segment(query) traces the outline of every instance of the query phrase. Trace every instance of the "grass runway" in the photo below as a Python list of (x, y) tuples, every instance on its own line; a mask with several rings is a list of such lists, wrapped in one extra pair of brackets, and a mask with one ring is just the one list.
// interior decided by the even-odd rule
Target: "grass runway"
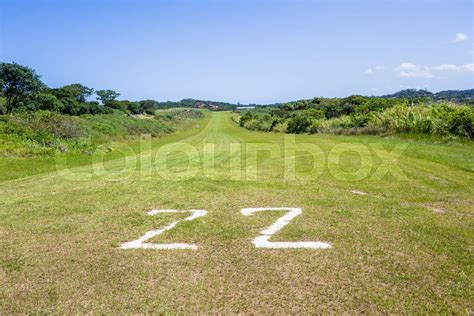
[[(471, 142), (460, 145), (367, 136), (299, 135), (289, 144), (283, 134), (254, 132), (243, 129), (232, 121), (230, 112), (210, 113), (196, 127), (162, 138), (160, 145), (120, 159), (109, 160), (93, 168), (85, 166), (0, 182), (0, 313), (123, 313), (146, 312), (163, 313), (230, 312), (267, 313), (472, 313), (474, 309), (473, 261), (474, 249), (474, 146)], [(241, 208), (288, 207), (301, 208), (303, 212), (270, 238), (275, 242), (319, 241), (331, 243), (330, 249), (257, 249), (251, 241), (283, 215), (284, 211), (260, 212), (251, 216), (242, 216)], [(181, 221), (174, 227), (147, 241), (153, 243), (184, 243), (198, 245), (198, 250), (119, 249), (121, 244), (136, 239), (148, 231), (160, 228), (187, 217), (188, 213), (166, 213), (150, 216), (146, 212), (157, 209), (206, 210), (208, 214), (191, 221)], [(376, 174), (393, 149), (404, 147), (394, 164), (406, 178), (398, 178), (389, 172), (381, 178)], [(288, 161), (292, 161), (296, 171), (288, 177)]]

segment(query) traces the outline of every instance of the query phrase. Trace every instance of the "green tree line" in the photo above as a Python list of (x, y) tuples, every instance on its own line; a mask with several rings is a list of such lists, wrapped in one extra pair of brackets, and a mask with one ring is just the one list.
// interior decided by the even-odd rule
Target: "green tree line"
[(474, 138), (474, 109), (468, 101), (463, 104), (445, 101), (436, 101), (429, 97), (418, 95), (404, 98), (394, 97), (368, 97), (356, 95), (345, 98), (317, 98), (286, 103), (278, 106), (251, 110), (242, 112), (239, 118), (240, 125), (248, 129), (254, 130), (293, 133), (303, 133), (366, 134), (411, 133), (461, 136), (470, 138)]
[(96, 90), (79, 83), (70, 84), (57, 88), (50, 88), (44, 83), (34, 69), (15, 63), (2, 63), (0, 65), (0, 83), (1, 89), (0, 114), (9, 114), (15, 112), (46, 110), (70, 115), (97, 114), (109, 114), (115, 111), (120, 111), (131, 114), (148, 114), (153, 115), (156, 110), (179, 107), (196, 108), (215, 110), (234, 110), (238, 105), (230, 103), (187, 99), (175, 102), (171, 101), (161, 102), (150, 100), (133, 101), (125, 100), (118, 100), (120, 93), (110, 89)]

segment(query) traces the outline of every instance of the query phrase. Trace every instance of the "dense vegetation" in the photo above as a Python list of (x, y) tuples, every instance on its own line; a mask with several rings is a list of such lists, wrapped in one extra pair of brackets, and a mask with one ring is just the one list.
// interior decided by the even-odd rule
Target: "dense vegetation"
[[(264, 131), (276, 131), (292, 133), (337, 133), (352, 134), (413, 133), (462, 136), (473, 138), (474, 116), (473, 112), (474, 98), (474, 89), (461, 91), (452, 90), (435, 93), (424, 90), (407, 89), (382, 97), (367, 97), (355, 95), (345, 98), (317, 98), (280, 104), (267, 105), (244, 113), (239, 120), (240, 124), (248, 129)], [(28, 122), (37, 120), (43, 122), (45, 117), (60, 121), (58, 117), (41, 111), (80, 117), (87, 122), (94, 119), (81, 117), (85, 115), (105, 117), (114, 121), (123, 114), (129, 118), (120, 118), (122, 126), (148, 125), (146, 130), (154, 133), (159, 123), (142, 122), (138, 123), (130, 118), (144, 115), (155, 116), (156, 110), (174, 108), (198, 108), (214, 110), (234, 110), (238, 105), (229, 103), (187, 99), (176, 102), (160, 102), (153, 100), (130, 101), (117, 99), (121, 94), (110, 89), (98, 90), (76, 83), (57, 88), (48, 88), (33, 69), (13, 63), (0, 63), (0, 84), (1, 88), (0, 107), (0, 114), (14, 115), (15, 117), (2, 119), (8, 128), (3, 127), (3, 133), (8, 130), (23, 136), (25, 132), (15, 126), (14, 122), (19, 121), (26, 122), (23, 126), (30, 126)], [(79, 121), (72, 118), (64, 118), (63, 123), (70, 128), (72, 122)], [(30, 116), (24, 113), (37, 113)]]
[(290, 133), (311, 133), (362, 134), (411, 133), (445, 135), (453, 135), (474, 138), (474, 107), (467, 105), (444, 101), (436, 102), (430, 99), (417, 96), (413, 98), (364, 97), (355, 95), (345, 98), (336, 98), (332, 99), (318, 98), (287, 103), (274, 108), (258, 109), (243, 112), (238, 121), (241, 126), (251, 130), (285, 132)]
[(0, 157), (14, 158), (19, 157), (50, 156), (58, 152), (69, 153), (92, 154), (99, 145), (109, 143), (113, 141), (128, 141), (144, 134), (156, 137), (172, 132), (179, 126), (186, 125), (187, 121), (200, 117), (204, 114), (200, 110), (181, 109), (157, 111), (155, 116), (144, 115), (139, 117), (130, 116), (119, 113), (75, 116), (63, 115), (55, 112), (42, 110), (31, 113), (19, 113), (12, 115), (0, 116)]
[(155, 106), (159, 109), (178, 108), (199, 108), (208, 109), (214, 111), (227, 111), (236, 109), (238, 105), (224, 102), (209, 101), (192, 99), (188, 98), (189, 99), (184, 99), (176, 102), (172, 101), (160, 102), (154, 101), (156, 102)]
[[(147, 134), (153, 137), (173, 131), (177, 127), (182, 126), (184, 121), (201, 117), (203, 113), (197, 109), (158, 110), (163, 107), (168, 108), (170, 104), (162, 106), (156, 101), (146, 100), (135, 102), (124, 100), (117, 100), (120, 94), (112, 90), (96, 90), (77, 83), (57, 88), (48, 88), (33, 69), (13, 63), (0, 63), (0, 157), (11, 158), (41, 156), (50, 156), (58, 152), (90, 154), (101, 144), (109, 143), (115, 140), (128, 140), (142, 134)], [(186, 105), (194, 108), (195, 103), (189, 101)], [(89, 101), (95, 93), (97, 101)]]

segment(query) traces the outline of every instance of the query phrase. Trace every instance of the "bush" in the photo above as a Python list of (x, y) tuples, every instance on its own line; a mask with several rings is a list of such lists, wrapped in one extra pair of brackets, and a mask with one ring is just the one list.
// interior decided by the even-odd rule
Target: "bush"
[(450, 104), (441, 104), (440, 106), (434, 107), (432, 111), (433, 115), (436, 119), (433, 129), (436, 134), (446, 135), (450, 134), (455, 135), (465, 136), (470, 138), (474, 138), (474, 108), (467, 106), (458, 106)]
[(428, 134), (432, 132), (433, 129), (434, 119), (431, 114), (431, 108), (424, 106), (416, 106), (398, 105), (383, 112), (376, 115), (374, 121), (375, 125), (387, 127), (387, 128), (396, 132), (409, 133), (424, 133)]
[(303, 114), (296, 114), (296, 115), (288, 120), (287, 132), (289, 133), (293, 133), (298, 134), (307, 132), (312, 123), (312, 120)]
[(345, 129), (354, 127), (352, 119), (350, 116), (341, 116), (343, 117), (334, 118), (327, 120), (324, 119), (315, 121), (312, 124), (309, 129), (309, 133), (335, 133), (342, 129)]
[(60, 115), (60, 114), (48, 111), (38, 111), (34, 113), (23, 113), (9, 117), (10, 127), (20, 134), (44, 134), (42, 135), (50, 134), (55, 137), (62, 138), (69, 138), (78, 137), (82, 135), (76, 120), (71, 117)]
[(285, 133), (287, 132), (288, 124), (286, 121), (281, 121), (277, 123), (276, 123), (272, 130), (272, 131), (276, 132), (280, 132)]
[(257, 120), (252, 118), (253, 119), (248, 119), (244, 121), (243, 126), (244, 127), (250, 130), (259, 130), (259, 124)]
[(36, 154), (47, 155), (54, 154), (55, 150), (64, 152), (69, 150), (69, 148), (84, 148), (91, 147), (79, 139), (83, 134), (80, 129), (77, 118), (71, 117), (65, 117), (57, 113), (46, 111), (39, 111), (34, 113), (26, 112), (4, 117), (4, 120), (0, 124), (0, 138), (6, 143), (6, 147), (1, 147), (6, 151), (2, 154), (11, 155), (22, 155)]
[[(26, 112), (5, 116), (0, 116), (0, 155), (15, 156), (46, 155), (53, 155), (58, 151), (64, 152), (72, 151), (84, 153), (93, 151), (97, 145), (115, 140), (124, 139), (143, 134), (149, 134), (153, 136), (161, 135), (173, 131), (172, 125), (176, 124), (179, 119), (175, 116), (172, 121), (167, 121), (150, 116), (137, 118), (120, 113), (76, 116), (65, 115), (49, 111), (38, 111), (36, 112)], [(194, 113), (180, 113), (182, 119), (190, 119), (203, 115), (199, 110)]]
[(455, 135), (473, 138), (474, 134), (473, 130), (474, 124), (474, 109), (470, 107), (450, 104), (445, 104), (425, 106), (411, 106), (401, 105), (388, 109), (383, 112), (376, 115), (373, 122), (376, 126), (385, 128), (396, 132), (428, 134), (449, 135)]
[(46, 111), (61, 111), (65, 105), (60, 101), (53, 95), (49, 93), (44, 93), (44, 92), (35, 95), (28, 100), (25, 106), (25, 108), (31, 111), (45, 110)]
[(424, 99), (416, 100), (407, 100), (380, 98), (370, 98), (358, 96), (352, 96), (344, 99), (328, 99), (318, 98), (311, 100), (305, 100), (287, 103), (275, 108), (257, 109), (244, 112), (239, 121), (240, 125), (252, 130), (285, 132), (298, 134), (303, 133), (368, 134), (403, 133), (409, 133), (460, 136), (474, 138), (474, 107), (452, 103), (430, 103)]

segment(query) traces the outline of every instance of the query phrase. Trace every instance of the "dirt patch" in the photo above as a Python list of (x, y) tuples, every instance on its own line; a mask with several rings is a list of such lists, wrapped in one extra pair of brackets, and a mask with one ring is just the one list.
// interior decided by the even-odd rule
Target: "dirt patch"
[(0, 283), (5, 283), (7, 279), (7, 275), (6, 271), (1, 268), (0, 269)]

